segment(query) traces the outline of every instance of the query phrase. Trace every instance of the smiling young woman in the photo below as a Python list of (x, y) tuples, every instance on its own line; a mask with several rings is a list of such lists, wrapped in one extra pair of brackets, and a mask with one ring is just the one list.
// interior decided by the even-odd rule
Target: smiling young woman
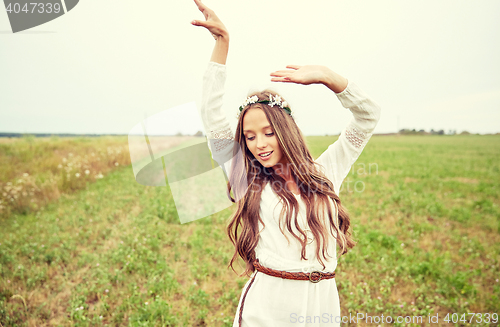
[[(292, 318), (297, 316), (324, 317), (325, 312), (333, 319), (317, 321), (315, 326), (340, 326), (340, 306), (335, 277), (338, 245), (341, 256), (355, 245), (350, 233), (350, 218), (338, 195), (343, 180), (369, 140), (380, 117), (380, 107), (355, 84), (324, 66), (310, 65), (305, 66), (289, 65), (286, 70), (271, 72), (271, 81), (306, 85), (322, 84), (335, 93), (342, 105), (353, 113), (353, 118), (334, 143), (315, 161), (307, 147), (303, 134), (293, 119), (292, 110), (280, 95), (267, 90), (249, 95), (241, 107), (235, 133), (221, 110), (226, 74), (226, 62), (229, 46), (229, 33), (215, 13), (198, 0), (194, 0), (206, 20), (191, 23), (208, 29), (216, 41), (211, 60), (204, 75), (202, 102), (200, 110), (213, 158), (225, 165), (224, 155), (239, 153), (244, 154), (231, 166), (228, 189), (233, 192), (236, 207), (227, 227), (228, 236), (236, 249), (229, 263), (231, 268), (239, 256), (247, 265), (243, 273), (251, 277), (243, 288), (233, 326), (305, 326), (309, 323)], [(249, 185), (242, 193), (238, 185)]]

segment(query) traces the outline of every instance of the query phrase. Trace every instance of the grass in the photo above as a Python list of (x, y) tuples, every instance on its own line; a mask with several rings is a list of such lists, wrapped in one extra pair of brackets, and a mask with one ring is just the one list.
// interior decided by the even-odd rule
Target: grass
[[(0, 221), (0, 324), (8, 326), (231, 326), (246, 277), (239, 277), (226, 267), (233, 250), (225, 232), (225, 224), (232, 208), (182, 226), (179, 222), (169, 187), (145, 187), (135, 182), (131, 166), (120, 163), (117, 167), (111, 164), (104, 177), (91, 180), (76, 189), (61, 189), (59, 197), (47, 201), (42, 210), (12, 212)], [(339, 260), (337, 278), (342, 315), (364, 313), (373, 316), (424, 316), (423, 323), (391, 324), (397, 326), (431, 326), (427, 317), (439, 315), (439, 325), (448, 325), (443, 321), (447, 314), (500, 313), (500, 216), (498, 184), (500, 177), (500, 136), (456, 135), (452, 136), (374, 136), (347, 176), (340, 194), (343, 203), (350, 213), (357, 246)], [(51, 170), (44, 164), (27, 165), (34, 159), (18, 149), (29, 148), (25, 140), (8, 143), (11, 148), (10, 160), (2, 162), (1, 187), (30, 168), (29, 176), (36, 177)], [(67, 144), (65, 150), (76, 155), (102, 147), (103, 140), (92, 139)], [(309, 137), (308, 142), (314, 157), (318, 156), (337, 137)], [(58, 166), (61, 153), (45, 150), (37, 153)], [(459, 321), (454, 326), (497, 326), (499, 323), (479, 323), (467, 315), (467, 323)], [(109, 140), (119, 149), (127, 146), (126, 139)], [(47, 140), (44, 149), (60, 144), (61, 140)], [(344, 326), (369, 326), (375, 325), (361, 321)], [(6, 155), (3, 146), (0, 159)], [(129, 152), (122, 150), (125, 159)]]

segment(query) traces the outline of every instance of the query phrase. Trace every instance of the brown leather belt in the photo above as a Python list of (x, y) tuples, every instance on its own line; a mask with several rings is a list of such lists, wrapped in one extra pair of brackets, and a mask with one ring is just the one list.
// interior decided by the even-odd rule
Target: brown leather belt
[[(296, 272), (291, 272), (276, 270), (269, 268), (265, 267), (260, 264), (257, 258), (253, 263), (256, 270), (263, 273), (271, 276), (278, 277), (285, 279), (302, 280), (308, 280), (313, 283), (317, 283), (324, 279), (328, 279), (335, 278), (335, 272), (324, 273), (319, 271), (314, 271), (310, 273)], [(254, 274), (243, 296), (240, 306), (238, 324), (241, 327), (242, 315), (244, 302), (247, 294), (249, 290), (255, 279), (256, 274)]]
[(257, 259), (253, 263), (256, 270), (263, 273), (271, 276), (278, 277), (285, 279), (302, 280), (308, 280), (313, 283), (317, 283), (324, 279), (328, 279), (335, 278), (335, 272), (326, 273), (318, 271), (314, 271), (310, 273), (296, 272), (291, 272), (276, 270), (262, 266)]

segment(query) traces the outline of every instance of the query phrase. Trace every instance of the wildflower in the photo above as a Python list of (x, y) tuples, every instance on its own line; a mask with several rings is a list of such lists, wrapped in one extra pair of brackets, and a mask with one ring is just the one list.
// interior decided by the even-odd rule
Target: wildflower
[(99, 316), (99, 319), (103, 319), (103, 316)]
[(118, 166), (120, 164), (117, 162), (115, 162), (115, 166)]
[(496, 279), (497, 284), (499, 281), (499, 279)]
[(109, 290), (107, 289), (104, 291), (107, 293), (109, 293)]
[(401, 308), (403, 308), (403, 305), (400, 305)]
[(84, 309), (82, 305), (80, 308), (80, 310), (83, 310)]
[(195, 281), (194, 280), (193, 285), (197, 285), (197, 282)]
[(79, 311), (79, 308), (76, 308), (75, 311)]
[(97, 263), (96, 266), (99, 266), (99, 263)]
[(23, 177), (27, 177), (30, 175), (27, 173), (23, 173)]
[(404, 247), (404, 243), (401, 243), (401, 247)]
[(148, 302), (145, 302), (145, 305), (148, 305)]
[(76, 173), (75, 175), (77, 178), (80, 177), (80, 173)]
[(85, 174), (88, 175), (89, 175), (90, 171), (89, 170), (85, 170)]
[(10, 280), (7, 280), (7, 283), (10, 283)]

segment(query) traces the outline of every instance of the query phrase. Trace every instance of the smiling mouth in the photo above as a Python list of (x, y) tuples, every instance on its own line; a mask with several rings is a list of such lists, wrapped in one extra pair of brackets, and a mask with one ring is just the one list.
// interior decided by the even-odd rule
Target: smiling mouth
[(271, 151), (260, 155), (259, 156), (263, 158), (270, 156), (273, 151)]

